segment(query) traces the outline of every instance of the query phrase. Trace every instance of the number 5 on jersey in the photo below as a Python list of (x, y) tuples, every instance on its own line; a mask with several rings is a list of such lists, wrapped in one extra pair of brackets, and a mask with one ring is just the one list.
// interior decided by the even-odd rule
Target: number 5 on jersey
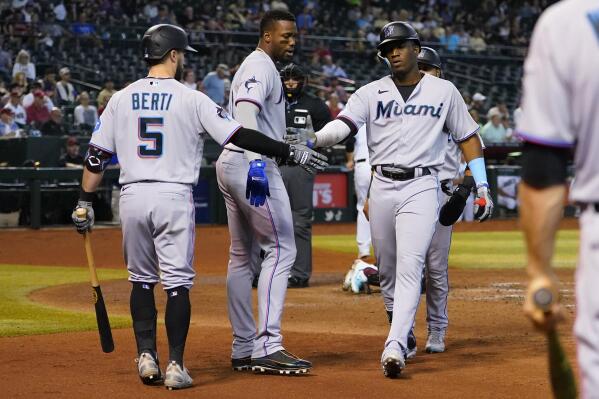
[(163, 152), (163, 133), (154, 129), (163, 127), (163, 117), (140, 117), (138, 123), (138, 136), (141, 141), (146, 143), (138, 145), (138, 155), (142, 158), (156, 158), (161, 156)]

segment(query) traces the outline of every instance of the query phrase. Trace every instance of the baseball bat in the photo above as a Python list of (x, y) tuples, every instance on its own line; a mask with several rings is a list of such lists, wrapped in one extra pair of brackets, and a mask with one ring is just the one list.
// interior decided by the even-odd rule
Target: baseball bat
[[(91, 244), (90, 232), (84, 232), (84, 243), (91, 280), (92, 290), (92, 297), (94, 302), (97, 324), (99, 332), (101, 345), (103, 352), (108, 353), (112, 352), (114, 349), (114, 344), (109, 320), (99, 281), (97, 275), (92, 249)], [(77, 217), (82, 218), (87, 218), (87, 210), (83, 208), (79, 208), (76, 212)]]
[[(577, 395), (576, 383), (573, 371), (560, 341), (558, 333), (554, 326), (547, 334), (548, 350), (550, 374), (550, 380), (555, 399), (575, 399)], [(547, 288), (543, 287), (535, 291), (533, 295), (533, 299), (536, 306), (541, 310), (547, 313), (550, 311), (551, 306), (555, 300), (555, 296), (553, 292)]]

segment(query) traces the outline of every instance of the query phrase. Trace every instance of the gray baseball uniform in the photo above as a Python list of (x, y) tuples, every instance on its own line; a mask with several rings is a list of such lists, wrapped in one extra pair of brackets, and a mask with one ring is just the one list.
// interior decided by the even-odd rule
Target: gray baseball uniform
[(371, 244), (370, 223), (366, 218), (363, 211), (365, 202), (367, 197), (371, 179), (371, 168), (369, 160), (367, 143), (366, 138), (366, 127), (364, 124), (358, 131), (355, 137), (354, 158), (354, 185), (357, 198), (356, 208), (358, 213), (357, 220), (357, 227), (356, 238), (358, 249), (358, 258), (370, 256)]
[[(393, 311), (393, 319), (385, 347), (393, 346), (399, 349), (407, 347), (407, 336), (412, 326), (420, 296), (421, 278), (427, 252), (435, 230), (439, 208), (438, 191), (439, 183), (437, 173), (444, 161), (446, 149), (447, 137), (442, 131), (446, 125), (453, 139), (458, 142), (465, 140), (477, 132), (478, 126), (471, 118), (460, 94), (451, 82), (425, 74), (405, 102), (390, 75), (360, 88), (350, 99), (346, 107), (338, 117), (357, 129), (365, 123), (370, 160), (375, 171), (370, 192), (370, 220), (373, 245), (380, 270), (381, 286), (386, 308)], [(402, 180), (393, 180), (392, 175), (407, 169), (415, 177)]]
[[(597, 398), (599, 393), (599, 293), (596, 288), (599, 277), (599, 163), (596, 156), (599, 151), (599, 114), (597, 110), (599, 99), (599, 0), (569, 0), (557, 3), (546, 10), (536, 24), (524, 68), (522, 114), (517, 129), (520, 136), (527, 141), (547, 146), (567, 148), (576, 146), (575, 162), (576, 174), (570, 193), (570, 200), (585, 205), (580, 220), (580, 241), (579, 260), (576, 275), (577, 315), (574, 329), (577, 339), (577, 349), (582, 381), (581, 397), (586, 398)], [(559, 56), (555, 50), (560, 44), (576, 42), (578, 46), (562, 47)], [(581, 48), (585, 50), (582, 59), (580, 52)]]
[[(217, 179), (226, 203), (231, 244), (227, 280), (229, 318), (233, 329), (232, 358), (262, 357), (282, 349), (281, 320), (287, 287), (287, 279), (296, 255), (292, 216), (289, 200), (277, 163), (270, 159), (265, 159), (267, 176), (271, 195), (264, 206), (258, 207), (251, 206), (245, 195), (249, 161), (239, 148), (228, 143), (217, 162)], [(282, 141), (286, 130), (284, 93), (278, 70), (269, 55), (257, 49), (245, 59), (234, 77), (231, 85), (230, 108), (235, 116), (235, 105), (243, 101), (251, 102), (260, 109), (257, 119), (258, 130), (274, 139)], [(252, 247), (254, 239), (264, 253), (258, 287), (258, 321), (257, 332), (252, 309), (251, 283), (253, 278), (252, 266)]]
[(143, 78), (135, 82), (113, 95), (95, 127), (89, 144), (110, 153), (118, 155), (121, 171), (119, 181), (122, 186), (120, 201), (120, 217), (123, 233), (123, 248), (130, 281), (156, 283), (161, 280), (165, 290), (181, 286), (188, 288), (192, 287), (195, 274), (193, 267), (195, 224), (192, 187), (198, 180), (204, 140), (208, 133), (218, 144), (225, 144), (241, 126), (201, 92), (190, 90), (174, 79)]

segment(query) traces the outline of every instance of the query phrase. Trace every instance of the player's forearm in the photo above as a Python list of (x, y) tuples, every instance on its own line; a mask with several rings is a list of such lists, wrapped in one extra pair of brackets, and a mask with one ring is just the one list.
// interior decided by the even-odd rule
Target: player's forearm
[(257, 153), (258, 157), (262, 154), (267, 156), (278, 157), (285, 160), (289, 155), (290, 148), (288, 144), (272, 139), (261, 133), (255, 130), (242, 127), (230, 140), (231, 143), (251, 153)]
[(328, 147), (336, 144), (344, 140), (350, 135), (351, 131), (350, 127), (344, 122), (338, 119), (335, 119), (325, 125), (322, 129), (315, 133), (316, 137), (314, 147)]
[(527, 247), (528, 267), (528, 272), (531, 277), (551, 272), (551, 261), (554, 251), (555, 237), (562, 215), (566, 190), (565, 185), (558, 185), (537, 189), (523, 182), (519, 186), (520, 212), (520, 221), (525, 237)]
[[(258, 107), (254, 104), (246, 101), (242, 101), (235, 105), (236, 109), (236, 118), (240, 124), (241, 123), (244, 128), (251, 129), (257, 131), (257, 116), (260, 111)], [(246, 149), (245, 154), (248, 160), (249, 161), (261, 159), (261, 155), (252, 151)]]
[(488, 184), (488, 180), (486, 174), (486, 167), (483, 155), (483, 150), (481, 142), (478, 135), (472, 135), (471, 137), (459, 144), (459, 145), (477, 186), (481, 184)]
[(81, 187), (80, 200), (91, 201), (91, 199), (85, 194), (93, 193), (96, 191), (102, 180), (103, 176), (103, 172), (99, 173), (95, 173), (90, 171), (86, 168), (84, 168), (82, 182)]

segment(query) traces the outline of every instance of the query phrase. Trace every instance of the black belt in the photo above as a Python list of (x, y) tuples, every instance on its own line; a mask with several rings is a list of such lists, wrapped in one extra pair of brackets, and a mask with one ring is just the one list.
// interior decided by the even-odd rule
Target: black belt
[(355, 164), (356, 163), (366, 162), (366, 159), (365, 158), (361, 159), (355, 160)]
[(594, 208), (595, 212), (599, 213), (599, 203), (582, 203), (581, 205), (580, 203), (581, 210), (584, 211), (588, 208), (590, 207)]
[(451, 179), (443, 179), (445, 180), (441, 180), (440, 183), (441, 189), (446, 195), (451, 196), (452, 194), (450, 185), (452, 181)]
[[(397, 181), (401, 181), (410, 180), (416, 177), (416, 168), (404, 169), (400, 170), (398, 169), (394, 170), (386, 169), (387, 168), (397, 168), (392, 165), (379, 165), (380, 169), (380, 173), (385, 177)], [(418, 169), (421, 169), (421, 176), (431, 175), (430, 169), (426, 167)], [(373, 170), (376, 170), (376, 166), (373, 166)]]

